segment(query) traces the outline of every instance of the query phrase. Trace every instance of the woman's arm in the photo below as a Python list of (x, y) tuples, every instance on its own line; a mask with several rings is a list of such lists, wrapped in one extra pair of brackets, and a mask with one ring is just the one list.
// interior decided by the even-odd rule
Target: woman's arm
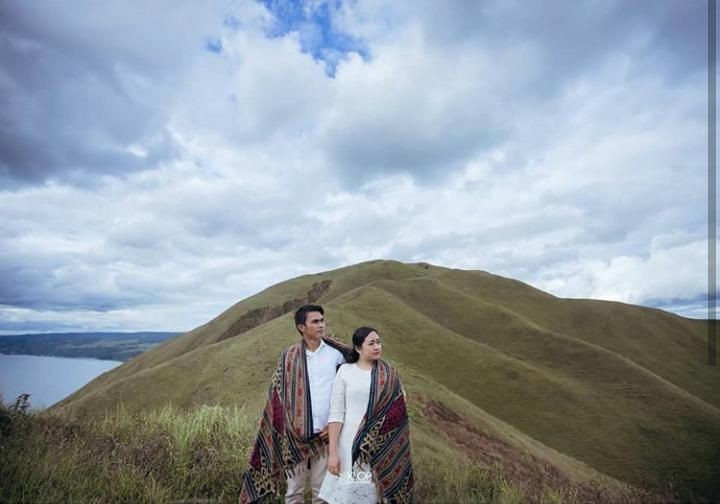
[(328, 439), (329, 443), (328, 454), (328, 472), (337, 476), (340, 474), (341, 468), (340, 460), (338, 450), (339, 439), (344, 420), (345, 412), (345, 382), (343, 378), (343, 367), (341, 366), (337, 373), (333, 384), (328, 427)]
[(338, 446), (340, 434), (343, 424), (339, 422), (330, 422), (328, 425), (329, 449), (327, 471), (334, 475), (339, 476), (341, 469), (341, 465), (338, 450)]

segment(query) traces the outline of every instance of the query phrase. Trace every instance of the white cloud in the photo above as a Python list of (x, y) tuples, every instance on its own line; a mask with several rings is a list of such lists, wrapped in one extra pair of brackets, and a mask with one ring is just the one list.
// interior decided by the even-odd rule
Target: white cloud
[[(369, 58), (353, 52), (332, 57), (337, 66), (334, 79), (303, 48), (313, 30), (269, 38), (270, 13), (255, 2), (172, 8), (154, 3), (141, 12), (122, 3), (56, 13), (33, 2), (13, 5), (14, 26), (0, 27), (17, 46), (0, 74), (0, 89), (7, 91), (1, 113), (14, 130), (0, 130), (0, 143), (13, 147), (4, 161), (7, 185), (0, 195), (0, 304), (0, 331), (39, 325), (101, 329), (190, 329), (240, 299), (286, 278), (369, 259), (388, 258), (486, 270), (523, 280), (561, 296), (615, 299), (635, 303), (674, 302), (684, 314), (699, 314), (695, 300), (704, 293), (705, 175), (705, 70), (660, 43), (673, 15), (702, 25), (690, 9), (667, 2), (646, 18), (620, 3), (578, 5), (571, 13), (576, 22), (550, 34), (537, 19), (502, 1), (471, 9), (466, 2), (450, 3), (439, 12), (434, 3), (375, 2), (346, 4), (331, 12), (334, 26), (367, 44)], [(220, 54), (204, 49), (208, 36), (221, 42)], [(499, 29), (509, 17), (519, 21), (508, 35)], [(38, 59), (21, 65), (20, 54), (35, 54)], [(589, 27), (590, 13), (600, 21)]]
[(700, 297), (707, 291), (707, 268), (702, 266), (707, 265), (707, 241), (689, 236), (683, 233), (656, 236), (646, 254), (630, 256), (621, 255), (605, 260), (580, 260), (543, 271), (538, 275), (537, 286), (562, 297), (583, 297), (610, 300), (636, 304), (658, 300), (677, 300)]

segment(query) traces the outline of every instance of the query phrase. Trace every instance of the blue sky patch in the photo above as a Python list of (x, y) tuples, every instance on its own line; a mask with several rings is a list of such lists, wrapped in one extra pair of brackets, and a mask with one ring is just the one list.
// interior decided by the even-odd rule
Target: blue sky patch
[(207, 38), (205, 42), (205, 49), (209, 51), (217, 54), (221, 53), (223, 48), (222, 41), (217, 38)]
[(267, 32), (270, 37), (280, 37), (294, 31), (300, 35), (301, 50), (312, 55), (315, 60), (324, 61), (327, 75), (333, 77), (338, 63), (350, 52), (355, 52), (361, 55), (365, 60), (369, 59), (369, 52), (363, 41), (336, 30), (332, 22), (332, 11), (338, 9), (343, 3), (338, 0), (331, 0), (320, 3), (295, 0), (261, 0), (263, 5), (274, 15), (274, 23), (268, 28)]

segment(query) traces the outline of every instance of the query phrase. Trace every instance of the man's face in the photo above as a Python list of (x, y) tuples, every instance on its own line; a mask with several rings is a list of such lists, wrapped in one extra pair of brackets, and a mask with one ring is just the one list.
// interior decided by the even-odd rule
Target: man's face
[(319, 312), (308, 312), (306, 315), (306, 319), (305, 324), (300, 324), (298, 327), (303, 336), (312, 339), (319, 339), (324, 336), (325, 328), (325, 320), (323, 315)]

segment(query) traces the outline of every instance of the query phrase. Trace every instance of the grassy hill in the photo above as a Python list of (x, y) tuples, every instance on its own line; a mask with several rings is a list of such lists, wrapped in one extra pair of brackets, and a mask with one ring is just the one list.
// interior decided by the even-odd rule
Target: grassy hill
[(259, 413), (280, 349), (298, 339), (291, 319), (294, 308), (309, 301), (324, 304), (331, 334), (346, 342), (355, 326), (375, 325), (383, 338), (385, 357), (398, 367), (409, 394), (414, 449), (436, 453), (448, 460), (461, 454), (504, 472), (519, 481), (594, 482), (608, 488), (621, 489), (621, 482), (659, 492), (671, 485), (682, 494), (693, 493), (710, 501), (720, 499), (720, 369), (706, 365), (706, 322), (684, 318), (658, 310), (612, 302), (560, 299), (517, 281), (478, 271), (461, 271), (424, 264), (374, 261), (282, 282), (239, 302), (205, 325), (172, 339), (103, 375), (62, 402), (55, 409), (75, 415), (99, 416), (121, 404), (130, 411), (148, 411), (169, 404), (189, 410), (204, 404), (244, 405), (252, 417)]

